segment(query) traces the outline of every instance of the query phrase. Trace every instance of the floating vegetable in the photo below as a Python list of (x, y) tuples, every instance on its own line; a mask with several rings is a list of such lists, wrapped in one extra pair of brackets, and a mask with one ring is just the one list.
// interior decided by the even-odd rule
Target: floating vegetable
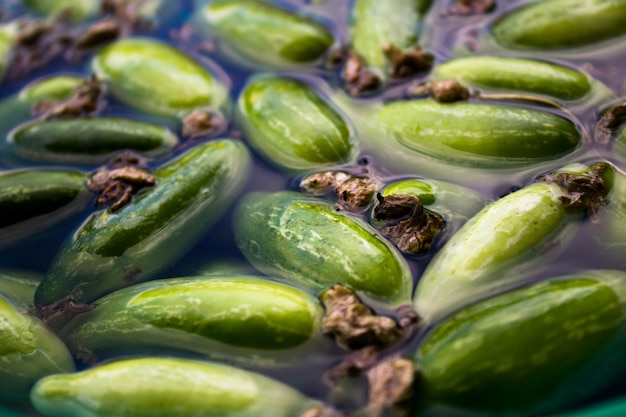
[(68, 375), (54, 375), (43, 379), (34, 387), (31, 398), (36, 409), (47, 416), (68, 417), (101, 416), (131, 417), (164, 415), (182, 417), (298, 417), (312, 409), (321, 408), (319, 402), (310, 399), (289, 387), (262, 375), (219, 364), (183, 359), (149, 357), (122, 360), (95, 367), (79, 373)]
[(464, 309), (447, 318), (424, 337), (414, 358), (419, 370), (416, 396), (423, 405), (439, 404), (476, 412), (503, 415), (540, 415), (579, 403), (604, 388), (625, 371), (621, 357), (626, 345), (624, 311), (626, 295), (626, 274), (620, 271), (598, 270), (578, 273), (527, 286), (480, 302)]
[(178, 138), (169, 130), (159, 125), (121, 118), (103, 117), (54, 120), (40, 120), (20, 125), (10, 133), (7, 139), (12, 148), (20, 157), (30, 160), (52, 162), (62, 162), (80, 164), (92, 164), (105, 162), (117, 153), (124, 150), (134, 151), (148, 157), (162, 156), (178, 143)]
[(280, 67), (310, 63), (319, 60), (334, 42), (333, 34), (323, 25), (311, 19), (296, 14), (262, 1), (248, 0), (222, 0), (209, 2), (202, 10), (201, 15), (206, 30), (246, 59), (251, 59), (260, 63)]
[(156, 185), (141, 192), (134, 201), (115, 212), (108, 209), (94, 213), (66, 243), (61, 249), (35, 295), (35, 303), (41, 307), (49, 306), (55, 311), (54, 304), (79, 303), (89, 303), (109, 292), (150, 278), (184, 254), (220, 217), (235, 199), (247, 177), (250, 162), (247, 150), (241, 143), (231, 140), (219, 140), (198, 145), (155, 170)]
[(414, 299), (414, 305), (419, 314), (432, 320), (475, 300), (523, 281), (544, 261), (549, 246), (555, 247), (554, 241), (566, 239), (569, 234), (565, 226), (573, 227), (580, 219), (581, 209), (596, 210), (603, 204), (610, 187), (609, 179), (613, 171), (603, 162), (587, 167), (580, 164), (570, 165), (536, 183), (527, 186), (488, 205), (466, 223), (435, 256), (424, 272), (418, 284)]
[(282, 366), (302, 360), (306, 354), (304, 348), (316, 339), (321, 349), (320, 328), (323, 311), (319, 302), (313, 297), (291, 286), (249, 276), (217, 276), (207, 277), (190, 277), (151, 281), (119, 290), (96, 301), (96, 307), (75, 317), (61, 330), (60, 335), (75, 356), (89, 363), (109, 357), (146, 352), (189, 352), (210, 358), (262, 366)]
[(486, 167), (497, 167), (527, 165), (558, 158), (574, 151), (581, 141), (581, 136), (575, 125), (567, 119), (547, 113), (519, 108), (462, 102), (441, 104), (431, 100), (397, 101), (386, 105), (378, 112), (377, 119), (407, 151), (412, 151), (459, 164)]
[(43, 278), (42, 274), (29, 271), (2, 269), (0, 272), (0, 293), (4, 295), (8, 298), (30, 308), (34, 307), (33, 303), (35, 290)]
[(412, 278), (407, 263), (398, 252), (385, 241), (369, 226), (350, 216), (336, 211), (332, 205), (316, 199), (291, 192), (273, 193), (252, 193), (246, 196), (237, 208), (234, 220), (235, 239), (240, 250), (255, 267), (268, 275), (277, 277), (296, 286), (313, 291), (319, 292), (337, 283), (342, 284), (377, 301), (396, 306), (409, 302), (412, 289)]
[(58, 337), (44, 326), (40, 320), (24, 312), (25, 307), (10, 300), (0, 293), (0, 400), (6, 402), (27, 403), (31, 387), (41, 378), (47, 375), (74, 371), (74, 363), (70, 353)]
[(576, 48), (608, 40), (626, 34), (626, 0), (595, 0), (591, 3), (587, 0), (548, 0), (530, 4), (516, 9), (496, 22), (493, 28), (494, 37), (502, 46), (520, 49), (539, 49), (548, 50)]
[(79, 171), (65, 169), (31, 168), (26, 170), (6, 171), (0, 174), (0, 211), (3, 215), (0, 219), (0, 243), (6, 243), (31, 234), (51, 226), (81, 210), (86, 206), (90, 196), (86, 187), (87, 175)]
[(454, 78), (473, 86), (501, 90), (509, 90), (541, 94), (567, 100), (573, 100), (581, 98), (589, 93), (592, 87), (589, 77), (582, 73), (570, 68), (550, 63), (527, 59), (483, 56), (485, 57), (470, 57), (454, 59), (438, 66), (433, 72), (433, 79), (441, 79)]
[(334, 109), (308, 84), (294, 79), (274, 77), (264, 77), (253, 80), (245, 87), (238, 100), (238, 116), (250, 144), (268, 160), (283, 169), (299, 171), (346, 163), (352, 159), (356, 152), (356, 146), (350, 126), (338, 112)]
[(95, 58), (92, 65), (93, 71), (98, 78), (105, 81), (114, 95), (122, 101), (141, 110), (154, 114), (174, 116), (186, 114), (197, 108), (206, 108), (217, 109), (224, 104), (228, 94), (227, 88), (212, 74), (192, 58), (176, 49), (158, 41), (146, 38), (125, 38), (103, 49)]

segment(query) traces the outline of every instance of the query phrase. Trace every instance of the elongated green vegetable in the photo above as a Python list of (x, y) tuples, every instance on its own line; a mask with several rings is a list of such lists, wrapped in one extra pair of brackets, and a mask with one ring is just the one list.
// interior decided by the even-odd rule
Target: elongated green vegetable
[(18, 155), (29, 160), (52, 162), (63, 162), (79, 164), (91, 164), (105, 162), (117, 153), (124, 150), (134, 151), (149, 157), (162, 156), (178, 143), (178, 139), (174, 133), (162, 126), (128, 119), (107, 117), (103, 118), (87, 118), (56, 120), (41, 120), (20, 125), (9, 134), (7, 141)]
[(280, 67), (310, 63), (319, 60), (326, 51), (334, 42), (333, 36), (326, 27), (315, 21), (274, 6), (264, 1), (248, 0), (223, 0), (209, 2), (202, 10), (202, 19), (206, 30), (246, 59), (251, 59), (259, 63)]
[(67, 11), (73, 21), (76, 22), (88, 19), (94, 17), (99, 14), (101, 4), (101, 0), (24, 0), (24, 3), (38, 13), (47, 16), (55, 16)]
[(0, 401), (9, 402), (27, 403), (30, 390), (37, 380), (47, 375), (74, 371), (74, 363), (70, 353), (58, 337), (46, 328), (42, 322), (36, 318), (23, 312), (25, 306), (17, 304), (0, 293)]
[(306, 397), (289, 387), (262, 375), (219, 364), (182, 359), (147, 357), (113, 362), (71, 375), (55, 375), (42, 379), (33, 390), (31, 398), (37, 410), (48, 416), (64, 417), (105, 416), (128, 417), (168, 416), (189, 417), (298, 417), (310, 409), (318, 407), (319, 403)]
[(46, 228), (68, 217), (85, 207), (89, 198), (86, 185), (87, 175), (79, 171), (64, 169), (33, 168), (24, 170), (0, 172), (0, 211), (2, 215), (0, 219), (0, 243), (11, 241), (31, 234)]
[[(423, 316), (433, 320), (470, 302), (529, 278), (535, 268), (544, 261), (547, 244), (557, 239), (566, 240), (569, 235), (568, 230), (574, 227), (579, 219), (579, 212), (568, 214), (566, 207), (567, 191), (554, 182), (547, 181), (531, 184), (488, 205), (465, 224), (437, 254), (429, 264), (419, 281), (414, 298), (415, 309)], [(564, 168), (565, 172), (580, 172), (583, 176), (591, 169), (581, 165), (574, 165)], [(603, 186), (597, 190), (601, 195), (609, 191)]]
[(0, 25), (0, 82), (1, 82), (10, 63), (13, 47), (13, 42), (17, 32), (15, 24), (9, 24), (7, 25)]
[(584, 46), (618, 37), (626, 33), (626, 0), (548, 0), (538, 2), (519, 8), (497, 21), (493, 28), (494, 37), (498, 42), (507, 47), (522, 49), (564, 49)]
[(283, 366), (301, 361), (305, 355), (303, 347), (311, 345), (315, 338), (320, 343), (320, 326), (323, 310), (320, 304), (314, 297), (290, 286), (249, 276), (215, 276), (211, 277), (191, 277), (151, 281), (119, 290), (96, 301), (96, 308), (74, 318), (59, 333), (76, 357), (93, 361), (117, 355), (163, 350), (194, 353), (210, 358), (263, 366)]
[(355, 0), (352, 11), (352, 25), (351, 29), (352, 47), (366, 62), (370, 66), (385, 70), (388, 66), (389, 62), (383, 51), (385, 45), (392, 45), (402, 50), (410, 48), (417, 43), (421, 25), (425, 14), (430, 6), (431, 0), (400, 0), (388, 1), (366, 0)]
[(241, 143), (231, 140), (219, 140), (199, 145), (153, 171), (158, 183), (153, 188), (147, 189), (131, 203), (114, 213), (109, 210), (97, 212), (90, 217), (61, 249), (43, 281), (37, 290), (35, 300), (37, 305), (49, 305), (69, 297), (77, 302), (90, 302), (109, 292), (149, 278), (184, 254), (220, 217), (235, 199), (247, 177), (250, 162), (247, 150)]
[(359, 220), (338, 212), (330, 204), (292, 192), (254, 193), (247, 195), (237, 208), (234, 223), (234, 231), (238, 248), (255, 267), (268, 275), (277, 277), (296, 286), (318, 292), (339, 282), (373, 299), (387, 304), (396, 305), (409, 303), (412, 287), (412, 278), (406, 262), (396, 250), (380, 238), (374, 230)]
[(217, 109), (224, 104), (228, 94), (227, 89), (216, 77), (189, 56), (172, 47), (158, 41), (146, 38), (126, 38), (107, 47), (94, 58), (92, 68), (96, 76), (105, 81), (115, 96), (126, 103), (141, 110), (155, 114), (175, 116), (190, 112), (196, 108), (210, 108)]
[(3, 269), (0, 272), (0, 293), (22, 305), (26, 306), (30, 308), (34, 307), (34, 293), (36, 288), (43, 278), (43, 274), (28, 271)]
[(357, 148), (350, 127), (340, 114), (334, 109), (310, 86), (304, 82), (292, 79), (275, 77), (262, 77), (249, 83), (239, 97), (237, 109), (239, 118), (250, 144), (268, 160), (283, 169), (300, 171), (345, 163), (354, 157)]
[(70, 97), (77, 87), (85, 81), (82, 77), (71, 75), (60, 74), (46, 77), (35, 81), (26, 85), (18, 94), (19, 100), (31, 104), (44, 100), (62, 100)]
[(621, 359), (626, 343), (626, 329), (624, 317), (626, 294), (626, 275), (623, 271), (594, 270), (561, 277), (521, 288), (483, 301), (462, 310), (446, 319), (424, 337), (414, 358), (419, 368), (418, 396), (424, 404), (440, 404), (490, 415), (522, 416), (537, 415), (575, 405), (603, 389), (625, 371), (626, 367)]
[(551, 96), (566, 100), (578, 99), (588, 94), (591, 90), (591, 81), (585, 74), (566, 67), (536, 60), (486, 56), (484, 57), (471, 57), (455, 59), (442, 64), (433, 71), (433, 78), (438, 79), (454, 78), (474, 86), (502, 90), (509, 90), (533, 93)]
[(444, 104), (429, 100), (395, 102), (384, 106), (377, 115), (379, 121), (407, 150), (425, 154), (435, 158), (466, 165), (492, 167), (527, 165), (551, 159), (556, 159), (573, 151), (581, 142), (581, 135), (573, 123), (561, 117), (532, 110), (492, 105), (460, 102)]

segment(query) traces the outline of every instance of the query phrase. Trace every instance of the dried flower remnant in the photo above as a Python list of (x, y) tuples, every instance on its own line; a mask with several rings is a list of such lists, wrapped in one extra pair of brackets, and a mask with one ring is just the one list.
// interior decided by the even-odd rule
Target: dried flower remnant
[(95, 172), (88, 182), (88, 187), (91, 191), (98, 192), (98, 196), (96, 202), (97, 206), (108, 206), (112, 212), (117, 211), (130, 202), (132, 198), (140, 189), (155, 185), (156, 179), (147, 169), (136, 166), (144, 160), (126, 155), (122, 155), (111, 162), (108, 167), (104, 167)]
[(404, 331), (393, 318), (382, 316), (377, 316), (369, 307), (362, 303), (356, 295), (348, 288), (340, 284), (336, 284), (323, 293), (320, 298), (326, 309), (326, 313), (323, 319), (322, 326), (323, 333), (333, 336), (338, 345), (347, 350), (355, 350), (370, 346), (381, 348), (389, 347), (399, 342), (404, 336)]
[(113, 19), (108, 18), (97, 22), (90, 26), (82, 35), (78, 37), (74, 45), (75, 48), (84, 49), (89, 49), (103, 45), (114, 41), (122, 35), (122, 28), (119, 22)]
[(381, 79), (369, 70), (364, 60), (356, 53), (349, 50), (344, 68), (341, 73), (341, 77), (344, 82), (345, 88), (349, 94), (355, 96), (378, 89), (381, 85)]
[(445, 16), (450, 15), (464, 15), (462, 16), (473, 15), (486, 14), (491, 12), (495, 9), (496, 5), (495, 0), (455, 0), (453, 5), (442, 12), (441, 15)]
[(386, 409), (390, 409), (393, 415), (399, 417), (408, 417), (414, 389), (416, 373), (415, 365), (410, 360), (401, 358), (392, 358), (380, 363), (368, 370), (367, 375), (369, 386), (369, 396), (368, 413), (369, 417), (376, 417), (381, 416)]
[(409, 94), (415, 96), (425, 96), (430, 95), (437, 101), (443, 103), (448, 103), (467, 100), (471, 97), (471, 92), (469, 88), (465, 86), (455, 79), (446, 79), (444, 80), (431, 81), (424, 83), (419, 83), (412, 86), (409, 91)]
[(354, 212), (360, 212), (366, 210), (371, 204), (379, 185), (376, 180), (368, 176), (361, 176), (341, 171), (317, 173), (312, 174), (303, 179), (300, 184), (300, 189), (309, 194), (320, 196), (335, 192), (338, 198), (337, 205), (338, 209)]
[(81, 313), (92, 310), (95, 306), (94, 304), (88, 304), (75, 301), (76, 299), (80, 299), (82, 296), (82, 291), (78, 288), (68, 295), (49, 305), (36, 305), (35, 310), (36, 315), (50, 328), (54, 330), (58, 330), (73, 317)]
[(391, 44), (387, 44), (382, 47), (383, 51), (390, 62), (391, 68), (390, 72), (393, 79), (401, 79), (411, 77), (421, 72), (426, 71), (431, 69), (433, 64), (434, 59), (432, 55), (423, 50), (421, 46), (417, 45), (407, 51), (403, 51), (399, 48)]
[(383, 222), (382, 226), (378, 227), (383, 236), (395, 244), (401, 251), (411, 254), (417, 254), (427, 251), (441, 231), (445, 228), (446, 223), (442, 216), (425, 208), (417, 196), (406, 194), (397, 194), (384, 197), (379, 193), (377, 197), (379, 204), (374, 210), (374, 219)]
[(183, 119), (183, 129), (182, 133), (184, 137), (193, 139), (201, 137), (213, 135), (224, 130), (227, 121), (213, 112), (201, 110), (194, 110)]
[(103, 13), (111, 15), (126, 31), (131, 32), (135, 30), (147, 30), (152, 29), (152, 23), (143, 18), (140, 13), (141, 9), (148, 0), (139, 0), (130, 2), (126, 0), (103, 0), (101, 8)]
[(547, 175), (541, 178), (540, 181), (549, 184), (553, 183), (557, 185), (567, 194), (559, 198), (566, 208), (581, 209), (587, 211), (593, 215), (597, 213), (601, 207), (607, 204), (606, 198), (608, 191), (606, 182), (603, 175), (608, 168), (608, 164), (604, 163), (599, 163), (592, 165), (591, 171), (583, 174), (575, 174), (564, 172), (560, 172)]
[(10, 76), (16, 78), (25, 75), (35, 69), (43, 67), (53, 60), (58, 57), (72, 45), (73, 39), (68, 28), (70, 15), (63, 13), (53, 19), (41, 20), (35, 20), (31, 19), (22, 21), (19, 27), (19, 32), (16, 38), (10, 69)]
[(606, 144), (610, 143), (614, 130), (622, 124), (626, 119), (626, 102), (615, 104), (603, 113), (603, 114), (595, 129), (595, 142), (602, 144)]
[(86, 116), (95, 116), (104, 106), (104, 102), (102, 98), (104, 91), (104, 84), (93, 76), (78, 86), (71, 97), (65, 101), (46, 100), (38, 102), (32, 107), (31, 112), (34, 116), (41, 116), (46, 119), (61, 118), (76, 118)]

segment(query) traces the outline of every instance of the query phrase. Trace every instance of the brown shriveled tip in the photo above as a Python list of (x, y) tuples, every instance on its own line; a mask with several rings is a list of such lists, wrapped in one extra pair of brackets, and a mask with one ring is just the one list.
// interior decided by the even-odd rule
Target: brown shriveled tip
[(337, 209), (353, 212), (361, 212), (367, 209), (373, 201), (374, 196), (379, 186), (378, 181), (371, 177), (363, 175), (355, 175), (347, 172), (340, 171), (315, 173), (304, 178), (300, 183), (300, 190), (309, 194), (319, 196), (335, 192), (337, 196)]
[(626, 102), (619, 103), (611, 107), (604, 112), (599, 122), (597, 123), (594, 134), (594, 141), (600, 144), (606, 144), (610, 143), (613, 135), (613, 131), (623, 123), (626, 119)]
[(609, 191), (603, 175), (606, 170), (609, 169), (609, 165), (605, 163), (597, 163), (592, 166), (590, 171), (580, 174), (574, 174), (561, 172), (547, 175), (541, 178), (540, 182), (558, 185), (565, 194), (560, 199), (565, 208), (581, 209), (593, 214), (597, 213), (601, 207), (607, 204), (607, 195)]
[(89, 304), (76, 301), (82, 298), (82, 290), (75, 290), (75, 291), (62, 298), (54, 303), (47, 305), (37, 305), (35, 308), (37, 316), (50, 328), (54, 330), (58, 330), (61, 328), (70, 320), (75, 316), (81, 313), (89, 311), (95, 308), (95, 304)]
[(347, 54), (346, 62), (341, 73), (341, 77), (344, 82), (344, 87), (349, 94), (355, 96), (378, 89), (382, 83), (380, 79), (368, 69), (366, 64), (362, 58), (356, 53), (350, 50)]
[(406, 194), (397, 194), (384, 197), (378, 193), (379, 204), (374, 210), (374, 219), (385, 222), (381, 226), (377, 226), (383, 236), (389, 240), (405, 253), (416, 254), (429, 250), (434, 241), (446, 226), (446, 222), (442, 216), (424, 207), (418, 197)]
[(468, 100), (471, 96), (471, 92), (469, 88), (465, 86), (455, 79), (446, 79), (422, 83), (418, 83), (409, 88), (409, 94), (413, 96), (430, 96), (437, 101), (443, 103), (449, 103), (459, 101)]
[(455, 0), (454, 4), (449, 8), (444, 10), (441, 14), (442, 16), (453, 15), (470, 15), (485, 14), (490, 12), (494, 10), (496, 6), (496, 0)]
[(76, 40), (74, 47), (81, 49), (89, 49), (103, 45), (114, 41), (122, 35), (122, 28), (119, 22), (113, 19), (108, 18), (97, 22), (88, 27), (86, 31)]
[(417, 45), (407, 51), (403, 51), (399, 48), (390, 44), (385, 44), (382, 48), (391, 65), (391, 77), (394, 79), (401, 79), (411, 77), (421, 72), (431, 70), (434, 59), (432, 55), (423, 50), (421, 46)]
[(36, 116), (40, 116), (46, 119), (63, 118), (75, 118), (96, 115), (104, 106), (103, 96), (105, 88), (103, 83), (93, 76), (79, 85), (74, 91), (71, 97), (64, 101), (44, 101), (36, 103), (31, 110), (31, 113)]
[(214, 112), (202, 110), (194, 110), (183, 119), (183, 129), (182, 133), (184, 137), (193, 139), (201, 137), (210, 136), (223, 130), (226, 124), (226, 120)]
[(403, 330), (395, 320), (389, 317), (377, 316), (369, 307), (362, 303), (352, 291), (343, 285), (336, 284), (322, 294), (320, 298), (326, 309), (326, 313), (322, 322), (322, 333), (332, 336), (340, 347), (346, 350), (356, 350), (370, 346), (381, 348), (389, 347), (399, 342), (405, 335)]
[(99, 193), (96, 202), (97, 206), (102, 207), (108, 205), (110, 210), (114, 212), (118, 211), (131, 201), (133, 195), (143, 188), (155, 185), (157, 180), (148, 170), (134, 166), (123, 166), (113, 169), (104, 167), (94, 173), (89, 180), (87, 185), (90, 190)]
[(405, 417), (409, 416), (410, 404), (414, 394), (414, 390), (416, 371), (415, 365), (410, 360), (399, 358), (393, 358), (380, 363), (368, 370), (367, 375), (369, 386), (369, 396), (368, 413), (369, 417), (377, 417), (382, 415), (385, 410), (390, 410), (394, 416), (401, 417)]

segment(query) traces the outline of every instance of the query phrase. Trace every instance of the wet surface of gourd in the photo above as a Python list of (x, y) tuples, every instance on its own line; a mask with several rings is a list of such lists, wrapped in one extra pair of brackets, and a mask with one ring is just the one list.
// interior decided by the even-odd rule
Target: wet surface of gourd
[[(390, 317), (402, 317), (397, 307), (411, 305), (427, 320), (415, 335), (381, 354), (418, 357), (436, 374), (436, 354), (423, 353), (442, 340), (431, 341), (445, 315), (509, 289), (563, 275), (598, 269), (626, 270), (626, 125), (613, 127), (610, 142), (594, 140), (601, 113), (626, 97), (626, 1), (599, 1), (598, 19), (608, 19), (605, 29), (579, 37), (557, 31), (545, 48), (536, 40), (551, 30), (546, 17), (526, 29), (519, 22), (533, 12), (528, 5), (534, 1), (497, 1), (495, 9), (486, 13), (455, 14), (454, 1), (398, 1), (398, 7), (405, 13), (396, 23), (413, 25), (389, 37), (407, 43), (405, 49), (417, 41), (432, 57), (432, 70), (420, 70), (407, 78), (395, 77), (383, 54), (373, 53), (362, 64), (378, 78), (375, 89), (353, 96), (345, 82), (345, 64), (334, 66), (332, 57), (342, 57), (341, 48), (357, 42), (360, 49), (384, 37), (390, 22), (376, 23), (377, 13), (392, 13), (391, 0), (376, 13), (374, 1), (308, 0), (265, 1), (271, 5), (246, 8), (246, 1), (156, 1), (153, 25), (134, 29), (128, 39), (58, 56), (41, 68), (15, 73), (5, 50), (15, 35), (11, 22), (21, 18), (32, 18), (44, 12), (46, 2), (0, 0), (0, 170), (36, 177), (54, 174), (87, 180), (118, 150), (118, 145), (95, 147), (100, 154), (81, 164), (77, 151), (66, 157), (66, 148), (82, 146), (78, 139), (61, 144), (61, 153), (41, 156), (45, 148), (34, 148), (38, 137), (27, 131), (57, 119), (31, 115), (31, 107), (41, 99), (65, 100), (80, 81), (95, 74), (108, 85), (91, 120), (127, 118), (150, 128), (158, 151), (139, 155), (138, 169), (156, 174), (157, 186), (148, 185), (131, 198), (131, 205), (115, 211), (98, 206), (95, 192), (61, 213), (56, 205), (33, 214), (55, 220), (32, 227), (21, 218), (30, 214), (5, 202), (15, 220), (0, 212), (0, 270), (46, 276), (34, 301), (50, 309), (38, 312), (58, 329), (70, 320), (49, 312), (68, 303), (89, 302), (142, 280), (204, 275), (268, 276), (304, 290), (313, 298), (333, 283), (333, 253), (352, 253), (332, 246), (332, 231), (352, 230), (354, 237), (334, 240), (341, 245), (380, 239), (373, 211), (382, 201), (373, 195), (365, 209), (350, 210), (333, 196), (305, 196), (301, 182), (309, 174), (338, 169), (374, 180), (385, 199), (392, 189), (423, 198), (424, 209), (439, 210), (448, 227), (428, 244), (430, 250), (404, 255), (393, 243), (376, 242), (377, 251), (391, 251), (392, 289), (380, 283), (353, 285), (374, 309)], [(113, 230), (125, 211), (142, 217), (134, 204), (150, 198), (150, 187), (156, 188), (172, 162), (208, 144), (226, 140), (242, 154), (233, 158), (238, 173), (222, 173), (225, 185), (197, 184), (195, 194), (219, 191), (215, 210), (207, 204), (204, 215), (212, 218), (179, 228), (174, 220), (155, 242), (142, 243), (144, 230), (127, 217), (124, 237)], [(321, 350), (304, 349), (302, 362), (291, 356), (287, 367), (252, 366), (247, 345), (235, 352), (247, 360), (235, 360), (221, 353), (213, 356), (242, 368), (257, 371), (299, 390), (307, 402), (328, 401), (345, 410), (358, 410), (367, 405), (365, 376), (349, 378), (330, 388), (324, 374), (347, 353), (318, 340)], [(523, 246), (532, 246), (523, 262), (504, 262), (488, 274), (487, 284), (439, 303), (433, 295), (459, 290), (437, 280), (438, 269), (467, 269), (485, 258), (474, 253), (440, 266), (447, 243), (469, 218), (494, 230), (462, 250), (490, 251), (488, 236), (494, 235), (500, 221), (527, 234)], [(562, 208), (562, 194), (540, 178), (572, 164), (609, 163), (615, 179), (608, 179), (599, 206), (573, 213)], [(436, 103), (433, 99), (414, 94), (416, 85), (454, 76), (469, 86), (471, 97), (457, 104)], [(427, 417), (478, 416), (501, 411), (507, 404), (483, 405), (480, 399), (450, 399), (450, 405), (479, 411), (431, 408), (418, 415)], [(505, 209), (520, 214), (516, 196), (532, 195), (550, 207), (537, 207), (533, 218), (499, 219), (488, 212), (505, 196), (512, 203)], [(560, 410), (575, 410), (579, 407), (626, 395), (624, 376), (619, 376), (571, 409), (566, 403)], [(196, 108), (217, 122), (209, 133), (185, 134), (189, 117)], [(72, 291), (91, 266), (110, 283), (85, 283), (85, 299)], [(75, 27), (88, 29), (96, 20), (87, 1), (72, 17)], [(88, 325), (89, 316), (109, 323), (95, 308), (62, 332), (80, 352), (80, 336), (68, 336), (73, 326)], [(96, 265), (76, 260), (89, 252), (94, 239), (107, 240), (107, 254), (98, 253)], [(378, 25), (375, 40), (354, 32), (368, 29), (352, 20), (360, 15)], [(137, 353), (127, 335), (120, 350), (102, 348), (106, 357)], [(31, 88), (38, 81), (62, 74), (58, 88)], [(288, 251), (277, 258), (271, 251), (282, 251), (283, 240), (298, 245), (301, 256)], [(581, 19), (580, 0), (562, 6), (573, 19)], [(201, 351), (170, 349), (175, 356), (213, 358)], [(194, 236), (185, 240), (184, 248), (168, 247), (180, 230)], [(93, 222), (110, 222), (100, 236), (80, 237), (94, 228)], [(146, 342), (139, 343), (145, 355), (171, 352)], [(274, 33), (268, 28), (285, 16), (289, 24), (286, 33)], [(236, 339), (224, 322), (212, 330), (230, 341)], [(364, 263), (368, 276), (384, 275), (386, 269)], [(186, 326), (165, 315), (159, 318), (168, 329)], [(313, 224), (327, 222), (327, 236), (318, 239)], [(11, 406), (29, 416), (42, 416), (29, 405)], [(93, 363), (88, 353), (76, 361), (80, 371)], [(506, 276), (506, 287), (491, 286), (494, 274)], [(12, 291), (33, 296), (33, 282)], [(250, 199), (265, 199), (255, 218)], [(106, 344), (107, 335), (98, 329), (94, 343)], [(436, 380), (432, 396), (446, 397)], [(160, 61), (184, 58), (165, 68)], [(177, 199), (164, 208), (177, 213)], [(466, 279), (447, 270), (450, 281)], [(136, 247), (136, 254), (121, 256), (128, 247)], [(492, 246), (511, 246), (501, 237)], [(124, 271), (115, 271), (114, 261), (122, 261)], [(440, 371), (448, 377), (463, 367)], [(58, 276), (79, 280), (60, 284)], [(423, 179), (427, 185), (399, 181)], [(153, 260), (142, 251), (155, 249)], [(273, 224), (270, 232), (258, 224)], [(208, 329), (194, 329), (197, 333), (210, 334)], [(477, 135), (481, 142), (466, 144)]]

